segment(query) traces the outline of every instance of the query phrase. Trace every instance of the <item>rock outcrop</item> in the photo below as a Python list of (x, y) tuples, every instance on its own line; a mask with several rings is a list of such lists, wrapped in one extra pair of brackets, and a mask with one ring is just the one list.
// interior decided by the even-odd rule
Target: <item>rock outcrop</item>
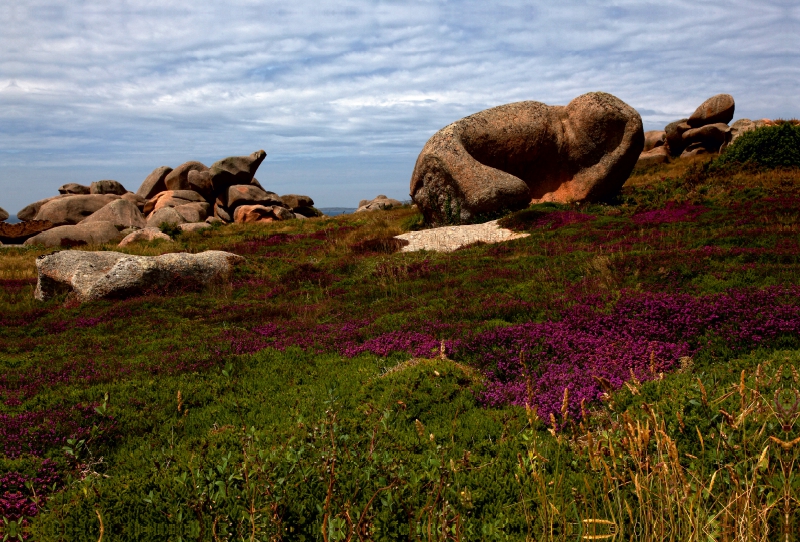
[(11, 224), (4, 222), (0, 223), (0, 242), (10, 244), (19, 244), (36, 235), (42, 232), (53, 228), (53, 224), (49, 222), (43, 221), (29, 220), (31, 221), (20, 222), (15, 224)]
[(109, 203), (121, 197), (119, 195), (111, 194), (91, 194), (89, 195), (74, 195), (58, 197), (44, 203), (36, 214), (34, 219), (52, 222), (56, 226), (77, 224)]
[(263, 150), (259, 150), (248, 156), (241, 156), (229, 157), (218, 161), (213, 164), (210, 169), (211, 180), (214, 190), (218, 194), (229, 187), (235, 185), (246, 185), (251, 183), (258, 168), (265, 158), (266, 154)]
[(0, 222), (7, 220), (10, 216), (8, 212), (4, 209), (0, 207)]
[(26, 240), (23, 245), (39, 245), (48, 247), (94, 245), (98, 245), (120, 241), (123, 237), (113, 222), (103, 221), (91, 222), (93, 223), (60, 226), (52, 228)]
[(221, 251), (207, 251), (199, 254), (173, 253), (153, 257), (135, 256), (117, 252), (91, 252), (70, 250), (58, 252), (37, 258), (38, 281), (35, 293), (36, 299), (44, 301), (62, 293), (71, 293), (80, 303), (109, 297), (116, 298), (175, 288), (200, 288), (210, 284), (221, 283), (229, 280), (236, 265), (245, 261), (241, 256)]
[(113, 194), (121, 196), (127, 192), (123, 185), (117, 181), (113, 180), (103, 180), (92, 182), (90, 186), (90, 194)]
[(361, 212), (383, 210), (388, 210), (402, 206), (402, 202), (388, 197), (384, 195), (379, 195), (372, 200), (361, 200), (358, 207), (355, 212)]
[(148, 200), (159, 193), (167, 190), (165, 182), (166, 177), (172, 170), (172, 168), (168, 166), (162, 166), (157, 168), (147, 176), (137, 191), (136, 194), (142, 198)]
[(208, 170), (208, 167), (201, 163), (196, 161), (189, 161), (179, 166), (167, 174), (164, 180), (165, 185), (167, 190), (175, 191), (180, 190), (190, 190), (189, 179), (189, 172), (194, 171), (202, 172)]
[(410, 194), (428, 222), (468, 222), (486, 214), (522, 208), (533, 202), (573, 202), (602, 199), (616, 194), (629, 176), (645, 144), (641, 118), (634, 109), (610, 94), (595, 92), (578, 97), (566, 106), (550, 106), (533, 101), (508, 104), (483, 111), (460, 120), (440, 130), (428, 141), (417, 159), (410, 185)]
[(88, 224), (96, 222), (112, 222), (119, 231), (128, 228), (143, 228), (147, 225), (144, 216), (135, 204), (125, 199), (119, 199), (109, 203), (80, 222), (80, 224)]
[(58, 188), (58, 191), (61, 194), (76, 195), (83, 195), (90, 194), (90, 187), (76, 183), (68, 183)]

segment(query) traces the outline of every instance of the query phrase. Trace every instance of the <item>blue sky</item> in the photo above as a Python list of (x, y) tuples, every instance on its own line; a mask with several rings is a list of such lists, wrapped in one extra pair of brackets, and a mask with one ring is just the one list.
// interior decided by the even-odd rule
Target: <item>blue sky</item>
[(312, 196), (319, 206), (350, 206), (381, 193), (406, 200), (413, 163), (426, 140), (442, 126), (482, 109), (523, 99), (563, 105), (584, 92), (600, 90), (615, 94), (639, 111), (648, 130), (690, 114), (705, 98), (724, 91), (736, 97), (736, 118), (800, 117), (800, 5), (795, 1), (634, 1), (596, 2), (295, 0), (291, 2), (174, 0), (82, 1), (3, 0), (0, 11), (3, 28), (0, 38), (0, 206), (13, 213), (31, 201), (55, 194), (60, 184), (112, 178), (134, 191), (153, 168), (197, 159), (209, 165), (218, 158), (265, 149), (268, 156), (256, 175), (266, 188), (279, 193), (303, 193)]

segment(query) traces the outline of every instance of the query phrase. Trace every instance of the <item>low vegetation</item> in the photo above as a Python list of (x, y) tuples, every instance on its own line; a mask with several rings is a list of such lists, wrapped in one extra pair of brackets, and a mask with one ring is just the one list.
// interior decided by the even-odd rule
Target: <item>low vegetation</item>
[(798, 534), (796, 462), (800, 448), (800, 170), (791, 168), (709, 167), (704, 162), (681, 161), (634, 172), (616, 203), (578, 206), (539, 205), (505, 217), (502, 222), (531, 236), (499, 245), (475, 244), (449, 254), (397, 252), (391, 236), (420, 226), (414, 208), (264, 225), (236, 225), (177, 236), (177, 242), (126, 247), (130, 253), (150, 255), (174, 251), (228, 250), (248, 258), (231, 286), (78, 305), (66, 296), (43, 304), (33, 301), (36, 249), (4, 249), (0, 261), (0, 452), (0, 512), (5, 539), (56, 540), (546, 540), (773, 540)]

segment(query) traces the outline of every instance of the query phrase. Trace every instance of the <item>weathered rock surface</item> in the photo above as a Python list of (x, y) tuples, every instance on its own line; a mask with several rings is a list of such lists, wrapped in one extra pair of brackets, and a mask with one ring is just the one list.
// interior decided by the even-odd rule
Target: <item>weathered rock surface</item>
[(53, 228), (53, 223), (46, 221), (42, 221), (30, 220), (13, 224), (0, 222), (0, 242), (11, 244), (18, 244), (42, 232)]
[(241, 156), (229, 157), (216, 162), (211, 166), (210, 171), (211, 179), (215, 193), (220, 194), (224, 190), (233, 185), (246, 185), (251, 184), (256, 171), (267, 155), (263, 150), (259, 150), (248, 156)]
[(657, 147), (662, 146), (666, 144), (666, 132), (662, 130), (657, 130), (655, 131), (648, 131), (644, 132), (645, 142), (643, 152), (647, 152)]
[(160, 193), (149, 200), (145, 205), (143, 211), (146, 215), (165, 207), (175, 207), (189, 203), (196, 202), (205, 202), (205, 198), (199, 193), (189, 190), (169, 190)]
[(287, 194), (279, 197), (285, 206), (292, 210), (302, 207), (313, 207), (314, 203), (313, 199), (309, 196), (293, 194)]
[(48, 230), (26, 240), (23, 245), (42, 245), (47, 247), (70, 246), (101, 244), (120, 241), (123, 237), (112, 222), (98, 221), (87, 224), (83, 224), (59, 226)]
[(253, 185), (232, 185), (227, 189), (226, 199), (221, 201), (229, 211), (235, 212), (236, 207), (240, 205), (259, 205), (272, 206), (274, 205), (283, 206), (284, 204), (280, 197), (274, 193), (266, 191)]
[(214, 205), (214, 216), (227, 223), (233, 222), (233, 218), (227, 209), (222, 205), (219, 202)]
[(718, 94), (708, 99), (700, 105), (688, 119), (688, 124), (692, 127), (698, 127), (710, 124), (721, 123), (727, 124), (731, 121), (734, 115), (735, 107), (735, 102), (733, 97), (728, 94)]
[(137, 206), (137, 208), (141, 211), (144, 207), (147, 202), (148, 201), (137, 194), (132, 192), (128, 192), (120, 197), (123, 199), (129, 201)]
[(10, 216), (9, 213), (2, 208), (0, 206), (0, 222), (7, 220)]
[(682, 119), (668, 124), (665, 128), (665, 133), (666, 141), (672, 156), (679, 156), (685, 147), (685, 143), (683, 141), (683, 133), (691, 129), (691, 127), (687, 122), (688, 119)]
[(281, 220), (286, 220), (294, 218), (294, 214), (286, 208), (278, 206), (250, 205), (240, 205), (234, 212), (233, 221), (236, 223), (252, 223), (271, 222)]
[(73, 195), (58, 197), (45, 203), (41, 207), (35, 216), (35, 220), (46, 220), (51, 222), (56, 226), (77, 224), (106, 205), (115, 200), (120, 199), (120, 195), (110, 194), (92, 194), (88, 195)]
[(175, 209), (188, 223), (201, 222), (209, 216), (210, 206), (207, 202), (192, 202), (175, 207)]
[(550, 106), (533, 101), (508, 104), (483, 111), (460, 120), (440, 130), (428, 141), (417, 159), (410, 186), (411, 197), (429, 222), (468, 221), (482, 214), (522, 208), (535, 201), (569, 202), (601, 199), (617, 193), (631, 172), (644, 146), (644, 136), (641, 118), (634, 109), (610, 94), (595, 92), (578, 97), (566, 106)]
[(157, 194), (166, 190), (165, 178), (172, 170), (172, 168), (168, 166), (162, 166), (157, 168), (147, 176), (137, 191), (136, 194), (146, 200), (150, 199)]
[(47, 300), (58, 294), (68, 292), (73, 294), (77, 300), (82, 302), (110, 297), (115, 298), (141, 294), (150, 291), (177, 288), (195, 288), (229, 280), (236, 265), (245, 261), (241, 256), (221, 251), (209, 251), (198, 254), (175, 253), (152, 257), (136, 256), (112, 252), (61, 251), (37, 258), (38, 281), (35, 293), (36, 300)]
[(210, 228), (211, 224), (204, 222), (189, 222), (191, 223), (186, 223), (179, 226), (182, 231), (187, 232), (195, 232)]
[(133, 203), (125, 199), (118, 199), (106, 205), (79, 223), (82, 224), (87, 224), (95, 222), (112, 222), (118, 230), (122, 230), (126, 228), (144, 228), (147, 224), (145, 218), (137, 206)]
[(172, 226), (176, 226), (185, 223), (186, 221), (181, 214), (176, 211), (174, 207), (165, 207), (151, 214), (147, 219), (147, 227), (152, 227), (159, 228), (163, 224), (168, 224)]
[(688, 158), (696, 156), (701, 155), (709, 154), (709, 152), (701, 142), (695, 142), (685, 148), (680, 157), (683, 158)]
[(128, 192), (120, 182), (113, 180), (102, 180), (98, 181), (92, 182), (90, 186), (90, 194), (114, 194), (120, 196)]
[(320, 217), (325, 215), (317, 209), (313, 207), (296, 207), (292, 209), (292, 211), (296, 217), (309, 218)]
[(669, 148), (666, 146), (659, 146), (641, 154), (637, 162), (637, 167), (644, 167), (657, 164), (661, 164), (669, 162)]
[(150, 242), (155, 240), (172, 241), (169, 235), (162, 232), (157, 228), (151, 227), (148, 227), (132, 232), (125, 236), (119, 244), (118, 247), (124, 247), (137, 242)]
[(22, 221), (27, 221), (34, 220), (37, 214), (43, 205), (51, 201), (62, 198), (70, 197), (72, 195), (61, 195), (39, 200), (26, 206), (17, 213), (17, 218)]
[(208, 167), (201, 163), (196, 161), (189, 161), (179, 166), (167, 174), (164, 180), (165, 185), (167, 190), (191, 190), (188, 177), (191, 171), (196, 171), (200, 172), (208, 170)]
[(67, 183), (58, 188), (58, 192), (61, 194), (82, 195), (90, 194), (90, 187), (76, 183)]
[(193, 170), (189, 171), (187, 178), (190, 190), (192, 190), (200, 194), (208, 201), (214, 201), (214, 192), (209, 169), (203, 170)]
[(355, 212), (361, 212), (383, 210), (388, 210), (402, 206), (402, 202), (388, 197), (384, 195), (380, 195), (372, 200), (361, 200), (358, 207)]
[(699, 143), (709, 152), (715, 152), (719, 150), (722, 145), (731, 140), (730, 127), (724, 123), (715, 123), (706, 125), (688, 130), (681, 135), (684, 143), (687, 148), (694, 143)]

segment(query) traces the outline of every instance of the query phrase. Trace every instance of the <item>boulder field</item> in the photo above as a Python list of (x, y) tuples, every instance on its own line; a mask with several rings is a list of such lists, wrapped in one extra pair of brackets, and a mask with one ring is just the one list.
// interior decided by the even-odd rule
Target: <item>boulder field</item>
[(626, 103), (607, 93), (593, 92), (577, 97), (565, 106), (551, 106), (535, 101), (518, 102), (488, 109), (461, 119), (435, 133), (421, 151), (411, 177), (410, 195), (429, 223), (469, 222), (498, 211), (520, 209), (537, 202), (575, 202), (603, 199), (617, 193), (627, 179), (643, 149), (645, 139), (640, 115)]
[(322, 216), (309, 196), (293, 194), (280, 196), (264, 189), (254, 175), (267, 155), (262, 149), (248, 156), (235, 156), (222, 159), (208, 167), (197, 161), (186, 162), (174, 169), (167, 166), (158, 167), (145, 178), (135, 194), (115, 180), (96, 181), (87, 186), (76, 183), (67, 183), (58, 189), (59, 195), (32, 203), (18, 212), (19, 224), (7, 224), (8, 213), (0, 209), (0, 238), (1, 242), (51, 246), (68, 246), (109, 243), (125, 239), (127, 244), (139, 240), (164, 239), (151, 233), (131, 236), (134, 232), (166, 225), (186, 231), (199, 231), (215, 223), (265, 223), (281, 220)]

